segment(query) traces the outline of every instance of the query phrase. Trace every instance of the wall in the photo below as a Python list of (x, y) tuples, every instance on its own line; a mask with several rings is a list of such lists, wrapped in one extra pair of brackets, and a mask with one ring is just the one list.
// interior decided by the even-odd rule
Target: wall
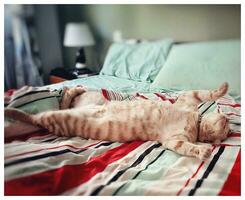
[(176, 40), (187, 41), (191, 41), (215, 39), (221, 39), (229, 37), (240, 37), (240, 6), (212, 5), (93, 5), (95, 6), (88, 5), (86, 6), (81, 6), (81, 9), (87, 19), (104, 38), (110, 39), (113, 30), (118, 29), (122, 30), (123, 34), (126, 38), (131, 37), (137, 37), (150, 39), (154, 39), (164, 37), (171, 37)]
[[(240, 38), (240, 5), (79, 5), (62, 5), (58, 6), (60, 21), (61, 32), (65, 31), (64, 30), (65, 23), (72, 21), (83, 21), (88, 23), (91, 27), (96, 39), (97, 44), (94, 48), (87, 49), (88, 58), (88, 63), (94, 70), (99, 70), (103, 63), (105, 54), (112, 39), (113, 30), (121, 30), (122, 34), (124, 38), (133, 38), (158, 39), (166, 37), (170, 37), (177, 41), (194, 41), (211, 40), (231, 38)], [(74, 65), (74, 57), (76, 49), (68, 48), (63, 48), (64, 62), (66, 66), (70, 66)]]
[(38, 45), (40, 49), (40, 56), (43, 72), (44, 82), (47, 83), (49, 82), (49, 74), (52, 69), (63, 66), (62, 51), (62, 46), (60, 32), (59, 24), (59, 20), (57, 14), (56, 6), (52, 5), (35, 5), (34, 7), (33, 5), (35, 12), (35, 26), (37, 35)]

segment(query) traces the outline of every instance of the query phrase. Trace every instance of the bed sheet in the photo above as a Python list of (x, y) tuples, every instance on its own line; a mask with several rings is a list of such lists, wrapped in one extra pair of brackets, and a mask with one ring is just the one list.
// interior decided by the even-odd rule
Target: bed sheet
[(77, 85), (82, 85), (91, 89), (97, 89), (104, 88), (110, 90), (126, 92), (132, 91), (137, 91), (146, 92), (151, 90), (150, 87), (150, 83), (137, 81), (127, 79), (119, 78), (114, 76), (102, 75), (96, 75), (88, 77), (84, 78), (76, 79), (70, 81), (66, 81), (61, 83), (55, 84), (49, 86), (50, 89), (59, 89), (65, 86), (71, 87)]
[[(241, 152), (240, 137), (240, 104), (235, 101), (232, 97), (227, 96), (216, 102), (208, 102), (199, 106), (199, 111), (203, 114), (215, 110), (225, 113), (230, 120), (231, 133), (229, 135), (228, 139), (218, 146), (213, 145), (213, 149), (211, 157), (204, 162), (194, 158), (181, 156), (171, 151), (164, 149), (159, 143), (152, 141), (135, 141), (126, 143), (92, 140), (87, 140), (77, 137), (70, 138), (64, 137), (58, 137), (49, 133), (44, 130), (10, 138), (5, 142), (5, 161), (4, 165), (5, 169), (4, 173), (5, 177), (5, 195), (124, 195), (234, 195), (241, 195), (241, 167), (240, 156)], [(173, 103), (180, 94), (175, 92), (153, 92), (141, 93), (143, 92), (128, 93), (116, 92), (103, 89), (100, 93), (109, 100), (131, 100), (136, 98), (151, 99)]]

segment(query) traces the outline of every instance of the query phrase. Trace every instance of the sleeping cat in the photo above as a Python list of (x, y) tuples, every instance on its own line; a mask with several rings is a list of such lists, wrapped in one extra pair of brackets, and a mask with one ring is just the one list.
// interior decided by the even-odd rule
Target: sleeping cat
[(200, 118), (198, 111), (198, 106), (201, 102), (210, 101), (214, 101), (226, 94), (228, 87), (228, 83), (223, 83), (220, 88), (214, 91), (205, 90), (189, 91), (180, 95), (174, 104), (167, 104), (161, 101), (144, 100), (124, 101), (108, 101), (101, 97), (101, 94), (97, 92), (90, 92), (81, 87), (75, 87), (70, 89), (66, 88), (60, 106), (61, 110), (43, 112), (35, 115), (31, 115), (19, 110), (10, 108), (5, 109), (5, 116), (18, 120), (40, 126), (45, 128), (57, 135), (64, 136), (79, 136), (99, 140), (105, 140), (123, 142), (131, 141), (139, 139), (145, 141), (149, 140), (158, 141), (165, 147), (182, 155), (196, 157), (202, 160), (207, 159), (211, 154), (211, 149), (210, 145), (204, 144), (196, 144), (197, 141), (204, 142), (219, 143), (226, 138), (229, 131), (228, 119), (224, 115), (217, 113), (209, 113)]

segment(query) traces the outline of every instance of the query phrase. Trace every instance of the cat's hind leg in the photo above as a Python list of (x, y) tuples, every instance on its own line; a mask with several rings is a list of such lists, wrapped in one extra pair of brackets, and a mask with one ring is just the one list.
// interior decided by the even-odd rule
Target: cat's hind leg
[(179, 106), (178, 105), (182, 107), (185, 106), (193, 110), (194, 109), (192, 108), (197, 109), (197, 107), (200, 103), (210, 101), (215, 101), (226, 94), (228, 90), (228, 84), (229, 83), (225, 82), (216, 90), (201, 90), (189, 91), (184, 93), (180, 95), (175, 103), (176, 106)]
[(229, 87), (227, 82), (224, 82), (218, 89), (211, 91), (207, 90), (203, 90), (193, 91), (197, 93), (194, 94), (195, 98), (199, 99), (203, 102), (208, 101), (214, 101), (218, 99), (226, 94), (228, 90), (228, 86)]
[(211, 147), (210, 147), (206, 145), (199, 145), (191, 143), (187, 141), (179, 140), (169, 140), (167, 141), (162, 143), (163, 147), (164, 147), (177, 153), (181, 155), (195, 157), (200, 159), (201, 160), (205, 160), (209, 158), (212, 152)]

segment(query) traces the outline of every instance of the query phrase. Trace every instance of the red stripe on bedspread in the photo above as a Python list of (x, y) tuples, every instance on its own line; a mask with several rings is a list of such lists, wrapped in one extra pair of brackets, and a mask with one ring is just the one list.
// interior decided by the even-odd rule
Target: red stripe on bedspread
[(240, 133), (232, 132), (227, 136), (230, 137), (241, 137), (241, 134)]
[(8, 181), (5, 182), (5, 195), (57, 195), (86, 182), (91, 178), (98, 173), (103, 171), (108, 165), (120, 159), (138, 147), (144, 142), (140, 141), (133, 141), (135, 142), (127, 143), (123, 144), (113, 149), (112, 149), (97, 157), (92, 158), (85, 163), (77, 165), (69, 165), (63, 166), (57, 169), (52, 170), (35, 174), (25, 177), (23, 177)]
[(232, 108), (241, 107), (241, 105), (239, 104), (230, 104), (222, 103), (218, 103), (218, 105), (229, 106), (234, 107)]
[(136, 96), (141, 98), (144, 99), (148, 99), (148, 98), (141, 94), (137, 93), (136, 92)]
[(12, 96), (13, 94), (17, 89), (10, 89), (4, 93), (4, 96)]
[(154, 93), (155, 95), (161, 98), (161, 100), (166, 101), (167, 99), (170, 103), (174, 104), (175, 102), (175, 100), (173, 99), (167, 98), (164, 96), (158, 93)]
[(219, 195), (224, 196), (240, 196), (241, 194), (241, 150), (240, 150), (236, 159), (235, 164), (234, 164), (232, 169), (224, 185), (219, 194)]
[(236, 113), (231, 112), (229, 113), (224, 113), (225, 115), (232, 116), (236, 116), (241, 117), (241, 115)]
[(103, 97), (108, 100), (110, 101), (110, 98), (108, 97), (107, 90), (103, 89), (101, 89)]

